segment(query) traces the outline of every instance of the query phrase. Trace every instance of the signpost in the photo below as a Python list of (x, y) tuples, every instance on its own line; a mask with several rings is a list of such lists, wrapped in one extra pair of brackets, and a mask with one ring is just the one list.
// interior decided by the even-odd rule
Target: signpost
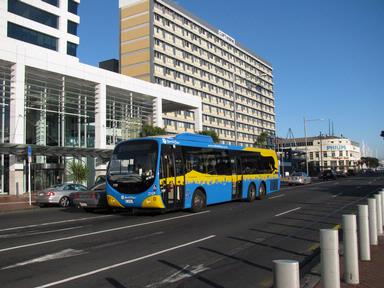
[(31, 171), (32, 153), (32, 147), (30, 146), (28, 146), (27, 155), (28, 153), (28, 189), (29, 199), (29, 203), (30, 207), (32, 205), (31, 192)]

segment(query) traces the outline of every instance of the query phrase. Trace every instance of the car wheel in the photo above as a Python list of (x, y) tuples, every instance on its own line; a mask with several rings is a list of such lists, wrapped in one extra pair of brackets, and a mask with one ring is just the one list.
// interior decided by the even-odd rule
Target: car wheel
[(253, 202), (255, 200), (256, 196), (256, 189), (255, 184), (251, 183), (249, 186), (247, 196), (247, 201), (249, 202)]
[(266, 188), (264, 183), (261, 183), (259, 187), (258, 193), (259, 191), (257, 199), (260, 200), (264, 199), (266, 194)]
[(206, 208), (206, 197), (204, 193), (199, 189), (197, 189), (194, 194), (192, 200), (192, 204), (191, 211), (194, 213), (200, 212)]
[(42, 208), (46, 207), (46, 204), (42, 203), (39, 203), (39, 207)]
[(68, 197), (66, 196), (65, 196), (61, 198), (59, 202), (59, 205), (62, 207), (68, 207), (70, 203), (70, 201)]
[(93, 208), (83, 208), (85, 212), (92, 213), (90, 212), (94, 212), (95, 209)]

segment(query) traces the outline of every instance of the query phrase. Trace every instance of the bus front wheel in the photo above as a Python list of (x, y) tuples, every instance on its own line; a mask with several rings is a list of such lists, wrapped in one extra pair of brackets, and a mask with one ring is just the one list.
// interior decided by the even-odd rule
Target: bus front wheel
[(249, 202), (253, 202), (255, 200), (256, 196), (256, 188), (254, 184), (252, 182), (249, 186), (247, 196), (247, 201)]
[(266, 188), (264, 183), (261, 183), (259, 187), (258, 195), (257, 199), (258, 197), (258, 200), (261, 200), (265, 198), (266, 192)]
[(194, 213), (200, 212), (206, 208), (206, 197), (202, 190), (197, 189), (194, 193), (192, 200), (192, 202), (191, 211)]

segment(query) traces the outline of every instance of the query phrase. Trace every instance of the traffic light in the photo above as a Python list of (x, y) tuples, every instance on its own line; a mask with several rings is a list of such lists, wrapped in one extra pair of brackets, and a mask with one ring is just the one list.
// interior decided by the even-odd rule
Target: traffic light
[(381, 131), (381, 132), (380, 136), (384, 138), (384, 131)]

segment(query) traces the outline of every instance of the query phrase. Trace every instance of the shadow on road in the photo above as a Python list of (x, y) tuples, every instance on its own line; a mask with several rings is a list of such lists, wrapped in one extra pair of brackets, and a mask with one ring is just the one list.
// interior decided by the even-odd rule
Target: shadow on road
[[(159, 262), (172, 268), (176, 269), (178, 272), (186, 274), (190, 276), (189, 278), (192, 277), (212, 287), (219, 288), (224, 288), (224, 286), (222, 286), (198, 274), (194, 273), (189, 270), (172, 263), (164, 260), (159, 260)], [(176, 287), (185, 287), (181, 284), (181, 286), (179, 285)]]

